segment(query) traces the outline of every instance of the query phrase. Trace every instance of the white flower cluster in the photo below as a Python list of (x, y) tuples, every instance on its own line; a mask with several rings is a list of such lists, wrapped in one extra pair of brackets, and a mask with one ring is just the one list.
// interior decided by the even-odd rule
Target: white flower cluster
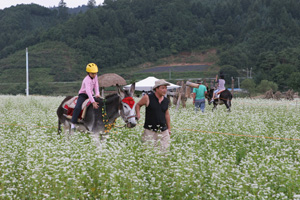
[[(187, 108), (170, 108), (172, 130), (170, 151), (163, 153), (156, 149), (146, 148), (141, 142), (141, 138), (144, 109), (142, 109), (140, 125), (132, 129), (116, 129), (114, 136), (102, 142), (101, 147), (97, 146), (88, 134), (77, 133), (70, 138), (63, 135), (57, 135), (57, 121), (56, 110), (64, 97), (22, 96), (0, 96), (0, 199), (292, 199), (295, 195), (300, 194), (300, 152), (300, 141), (286, 139), (300, 139), (300, 109), (297, 100), (291, 101), (258, 100), (246, 99), (232, 99), (232, 112), (228, 113), (225, 106), (218, 106), (217, 110), (211, 112), (212, 107), (207, 105), (205, 113), (195, 113), (191, 101), (187, 101)], [(116, 126), (121, 126), (123, 122), (118, 118)]]

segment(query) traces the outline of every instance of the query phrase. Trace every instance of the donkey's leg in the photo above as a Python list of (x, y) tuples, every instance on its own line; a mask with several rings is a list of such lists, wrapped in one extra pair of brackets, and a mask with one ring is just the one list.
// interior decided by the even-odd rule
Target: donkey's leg
[(214, 111), (217, 107), (217, 103), (215, 102), (213, 102), (214, 107), (213, 107), (212, 111)]
[(59, 119), (58, 120), (58, 135), (60, 135), (61, 131), (61, 123)]
[(228, 101), (224, 101), (224, 104), (226, 105), (228, 112), (232, 111), (230, 109), (230, 105), (229, 107)]
[(95, 143), (97, 147), (101, 147), (101, 145), (102, 135), (99, 133), (92, 133), (91, 135), (93, 140)]
[(66, 119), (64, 123), (63, 123), (65, 136), (66, 135), (68, 134), (68, 131), (70, 135), (71, 133), (71, 125), (70, 124)]
[[(74, 135), (74, 133), (75, 129), (73, 128), (72, 130), (71, 126), (71, 122), (68, 122), (69, 126), (68, 124), (69, 130), (69, 135)], [(77, 128), (77, 125), (74, 126)]]

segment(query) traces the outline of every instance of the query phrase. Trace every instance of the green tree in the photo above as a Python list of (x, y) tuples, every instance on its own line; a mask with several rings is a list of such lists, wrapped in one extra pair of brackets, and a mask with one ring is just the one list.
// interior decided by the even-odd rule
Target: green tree
[(241, 46), (236, 46), (234, 47), (229, 49), (222, 52), (219, 57), (220, 57), (219, 65), (230, 65), (234, 66), (238, 69), (242, 69), (249, 68), (249, 59), (247, 54), (248, 52)]
[(258, 58), (258, 66), (257, 68), (263, 71), (264, 71), (268, 72), (275, 67), (277, 62), (276, 58), (276, 54), (272, 51), (267, 51), (269, 52), (264, 52), (259, 55)]
[(59, 5), (57, 6), (62, 7), (66, 7), (66, 2), (65, 4), (64, 0), (60, 0)]
[(58, 7), (58, 15), (61, 19), (65, 19), (68, 18), (68, 11), (67, 4), (63, 1), (65, 0), (60, 0)]
[(288, 81), (288, 87), (298, 92), (300, 92), (300, 72), (293, 72), (290, 77)]
[(270, 90), (271, 89), (275, 92), (277, 91), (278, 87), (279, 86), (275, 83), (271, 81), (266, 80), (262, 80), (258, 86), (257, 87), (257, 91), (260, 93), (264, 93)]
[(221, 66), (221, 68), (219, 74), (223, 74), (225, 79), (226, 83), (227, 86), (231, 87), (232, 78), (236, 80), (236, 76), (237, 78), (239, 74), (236, 67), (229, 65), (223, 65), (225, 66)]
[(297, 70), (296, 66), (289, 64), (279, 64), (271, 70), (271, 75), (274, 82), (278, 84), (278, 89), (282, 91), (283, 90), (287, 89), (288, 85), (288, 81), (290, 76), (292, 73), (297, 71)]
[(256, 91), (256, 85), (253, 79), (246, 79), (242, 81), (241, 84), (241, 88), (247, 90), (247, 91), (249, 95), (250, 98)]
[(297, 55), (300, 55), (300, 49), (299, 47), (297, 48), (286, 48), (277, 53), (277, 59), (280, 64), (291, 64), (300, 67), (300, 57)]
[(95, 7), (96, 7), (96, 0), (88, 0), (87, 6), (91, 9)]

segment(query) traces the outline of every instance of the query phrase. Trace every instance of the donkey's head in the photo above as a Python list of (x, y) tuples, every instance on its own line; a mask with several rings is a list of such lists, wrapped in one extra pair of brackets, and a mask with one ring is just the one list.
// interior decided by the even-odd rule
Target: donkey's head
[(206, 97), (208, 101), (209, 106), (211, 104), (211, 100), (213, 96), (214, 90), (215, 89), (208, 89), (207, 87), (207, 92)]
[(128, 128), (132, 128), (136, 126), (137, 122), (136, 119), (135, 106), (136, 104), (133, 98), (133, 94), (135, 90), (135, 83), (133, 83), (129, 91), (124, 91), (121, 87), (117, 85), (118, 89), (118, 95), (120, 98), (120, 104), (119, 113), (122, 118), (126, 124), (126, 125)]

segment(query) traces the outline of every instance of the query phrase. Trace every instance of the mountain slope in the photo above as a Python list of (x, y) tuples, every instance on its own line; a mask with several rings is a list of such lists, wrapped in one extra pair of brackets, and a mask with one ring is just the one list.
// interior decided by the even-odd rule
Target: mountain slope
[[(277, 83), (281, 91), (291, 88), (299, 90), (300, 82), (296, 80), (300, 72), (300, 58), (298, 53), (300, 49), (300, 1), (262, 0), (251, 1), (243, 0), (145, 0), (106, 0), (104, 5), (74, 16), (70, 16), (64, 20), (56, 15), (55, 11), (49, 11), (34, 5), (13, 8), (4, 11), (9, 14), (0, 13), (1, 26), (0, 45), (0, 59), (11, 59), (15, 52), (24, 51), (26, 47), (31, 48), (42, 43), (49, 44), (49, 48), (55, 48), (49, 41), (62, 45), (79, 55), (76, 59), (69, 62), (81, 63), (72, 67), (72, 71), (89, 62), (94, 62), (99, 65), (103, 72), (125, 72), (126, 77), (131, 77), (130, 73), (137, 70), (131, 70), (145, 63), (151, 62), (159, 65), (158, 60), (173, 55), (177, 55), (181, 52), (193, 52), (216, 48), (218, 59), (217, 66), (225, 75), (229, 79), (241, 76), (241, 72), (251, 69), (255, 81), (257, 85), (262, 80), (268, 80)], [(71, 76), (50, 75), (54, 72), (60, 71), (61, 67), (60, 62), (55, 62), (51, 60), (53, 70), (46, 73), (50, 78), (45, 80), (61, 81), (68, 80), (72, 81)], [(40, 67), (48, 63), (46, 54), (44, 60), (38, 59), (36, 65)], [(66, 60), (64, 54), (56, 54), (58, 60)], [(3, 65), (10, 65), (10, 63), (4, 60)], [(18, 65), (11, 65), (11, 68), (18, 68)], [(78, 76), (76, 81), (81, 81)], [(29, 29), (24, 28), (25, 24)], [(23, 7), (26, 12), (22, 11)]]
[[(39, 91), (46, 88), (42, 85), (50, 82), (65, 81), (72, 81), (80, 79), (85, 75), (85, 63), (81, 63), (82, 57), (78, 51), (69, 47), (65, 44), (61, 42), (45, 42), (33, 46), (28, 49), (29, 59), (29, 77), (31, 86), (34, 87), (37, 83), (39, 86)], [(5, 93), (14, 94), (23, 93), (24, 91), (26, 79), (26, 54), (25, 49), (23, 51), (19, 51), (8, 57), (0, 60), (0, 89), (1, 93)], [(46, 93), (41, 91), (43, 95)]]
[(0, 59), (5, 57), (14, 52), (28, 46), (36, 44), (40, 42), (39, 37), (41, 33), (49, 28), (54, 26), (61, 22), (62, 20), (58, 18), (57, 11), (53, 10), (34, 4), (30, 5), (23, 5), (13, 6), (0, 11)]

